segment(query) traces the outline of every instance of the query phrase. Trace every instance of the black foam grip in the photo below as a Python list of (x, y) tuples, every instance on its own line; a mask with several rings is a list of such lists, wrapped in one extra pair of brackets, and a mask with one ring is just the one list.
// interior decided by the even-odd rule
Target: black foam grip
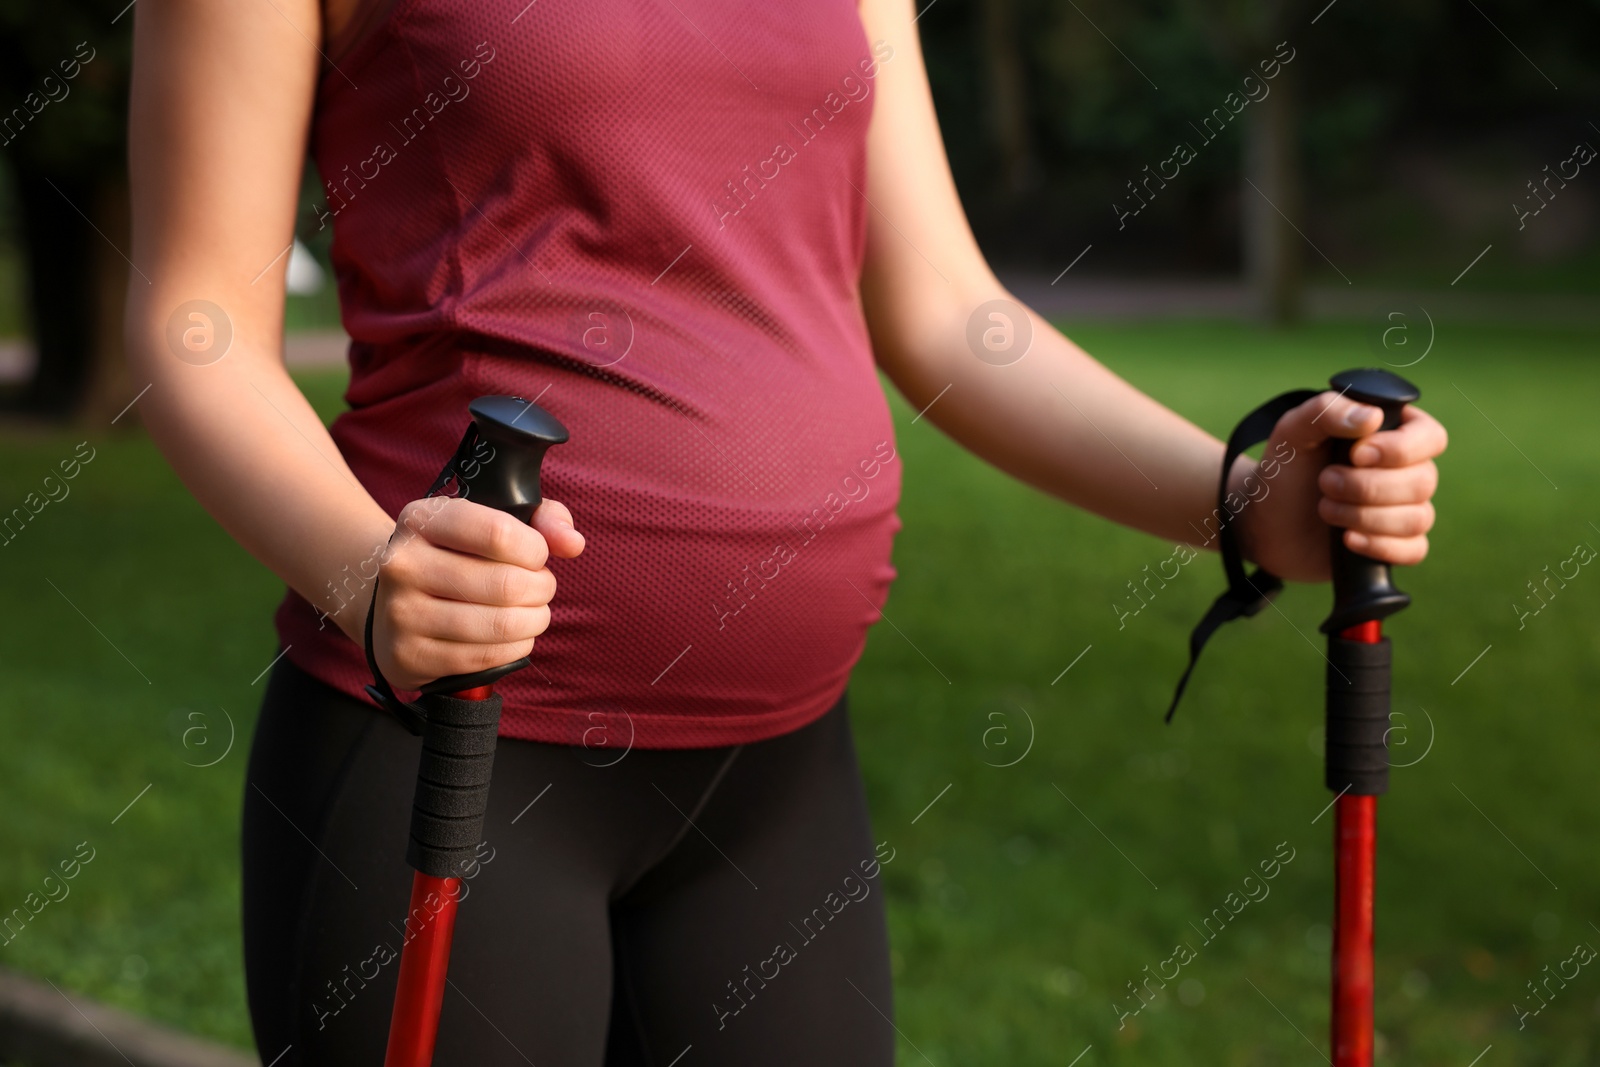
[(1326, 786), (1334, 792), (1358, 795), (1381, 795), (1387, 791), (1389, 768), (1386, 739), (1389, 727), (1391, 646), (1387, 637), (1373, 644), (1331, 636), (1328, 649), (1325, 773)]
[(426, 710), (427, 721), (422, 734), (422, 747), (406, 861), (416, 870), (435, 877), (458, 877), (482, 840), (502, 701), (495, 693), (483, 700), (466, 700), (443, 694), (425, 694), (416, 702)]

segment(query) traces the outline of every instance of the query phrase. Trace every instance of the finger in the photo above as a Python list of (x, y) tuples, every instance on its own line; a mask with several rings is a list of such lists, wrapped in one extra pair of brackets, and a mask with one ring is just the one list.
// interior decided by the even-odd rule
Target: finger
[(407, 629), (415, 635), (444, 641), (495, 646), (530, 642), (549, 628), (550, 610), (547, 606), (531, 607), (495, 607), (424, 595), (416, 595), (400, 600), (395, 609), (404, 613)]
[(549, 553), (543, 536), (531, 527), (500, 511), (461, 498), (447, 498), (442, 506), (430, 500), (412, 502), (402, 512), (400, 526), (436, 546), (451, 549), (498, 562), (539, 570), (545, 566)]
[(558, 501), (544, 499), (536, 510), (532, 519), (532, 526), (545, 538), (550, 555), (565, 559), (575, 558), (582, 552), (586, 542), (582, 534), (575, 529), (570, 511)]
[(1381, 535), (1369, 535), (1348, 529), (1344, 535), (1345, 545), (1354, 551), (1374, 559), (1396, 565), (1410, 566), (1421, 562), (1427, 555), (1429, 544), (1426, 536), (1408, 537), (1397, 537)]
[(1331, 464), (1319, 473), (1319, 487), (1328, 499), (1351, 504), (1376, 505), (1416, 504), (1431, 499), (1438, 485), (1438, 467), (1431, 460), (1400, 468), (1373, 467), (1357, 468)]
[(483, 644), (448, 641), (426, 636), (416, 636), (409, 639), (405, 647), (404, 660), (412, 672), (423, 684), (445, 676), (474, 673), (513, 662), (529, 654), (532, 646), (532, 641), (512, 642), (500, 644)]
[(1390, 506), (1360, 506), (1322, 499), (1319, 503), (1319, 514), (1328, 524), (1371, 536), (1391, 536), (1405, 538), (1423, 535), (1433, 528), (1435, 513), (1431, 503)]
[(1331, 390), (1316, 396), (1285, 413), (1274, 428), (1273, 438), (1287, 441), (1297, 449), (1314, 449), (1320, 447), (1331, 437), (1352, 438), (1375, 432), (1382, 423), (1382, 411), (1374, 406), (1359, 403)]
[(1445, 451), (1448, 443), (1448, 436), (1442, 425), (1428, 413), (1409, 404), (1402, 412), (1401, 425), (1396, 429), (1375, 433), (1352, 448), (1351, 463), (1359, 467), (1402, 467), (1432, 459)]
[(408, 577), (411, 587), (432, 596), (490, 607), (536, 607), (546, 605), (554, 598), (557, 580), (549, 569), (530, 570), (514, 565), (498, 563), (451, 550), (433, 549), (425, 560), (418, 563)]

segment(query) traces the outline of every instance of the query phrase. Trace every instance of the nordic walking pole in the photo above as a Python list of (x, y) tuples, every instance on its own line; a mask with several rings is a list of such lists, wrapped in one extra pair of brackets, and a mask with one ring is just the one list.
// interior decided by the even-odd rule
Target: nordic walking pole
[[(1382, 633), (1382, 619), (1410, 605), (1410, 597), (1393, 586), (1389, 565), (1358, 554), (1345, 547), (1340, 527), (1331, 531), (1334, 609), (1320, 629), (1328, 635), (1327, 706), (1325, 762), (1325, 785), (1335, 793), (1336, 887), (1333, 932), (1331, 1035), (1334, 1067), (1371, 1067), (1373, 1060), (1373, 911), (1377, 796), (1387, 791), (1391, 647)], [(1397, 429), (1404, 406), (1420, 398), (1416, 386), (1383, 370), (1353, 370), (1336, 375), (1330, 384), (1352, 400), (1380, 408), (1384, 414), (1381, 430)], [(1352, 441), (1333, 438), (1330, 453), (1331, 463), (1348, 464)]]
[[(400, 701), (377, 667), (372, 650), (372, 615), (369, 609), (366, 632), (367, 657), (375, 682), (366, 692), (423, 738), (406, 861), (415, 869), (384, 1067), (428, 1067), (432, 1063), (461, 883), (456, 874), (472, 861), (482, 837), (501, 707), (493, 682), (529, 664), (529, 658), (471, 674), (448, 676), (427, 684), (415, 705)], [(468, 405), (473, 420), (455, 454), (426, 496), (433, 496), (454, 477), (461, 496), (508, 513), (527, 523), (541, 501), (540, 468), (547, 448), (569, 440), (567, 431), (553, 416), (520, 397), (486, 395)]]
[[(1331, 560), (1336, 605), (1320, 629), (1329, 636), (1328, 654), (1325, 783), (1336, 795), (1336, 882), (1331, 1025), (1335, 1067), (1371, 1067), (1373, 1048), (1373, 898), (1376, 798), (1388, 788), (1386, 734), (1388, 729), (1390, 644), (1381, 634), (1381, 620), (1407, 606), (1411, 599), (1392, 585), (1389, 565), (1354, 553), (1344, 546), (1341, 528), (1331, 530)], [(1229, 490), (1233, 462), (1249, 448), (1269, 438), (1279, 419), (1297, 406), (1321, 395), (1322, 390), (1300, 389), (1283, 393), (1252, 410), (1229, 435), (1221, 467), (1217, 507), (1219, 548), (1228, 585), (1189, 635), (1189, 662), (1176, 687), (1166, 718), (1170, 723), (1205, 644), (1223, 624), (1257, 614), (1283, 587), (1282, 580), (1261, 567), (1248, 572), (1232, 521), (1243, 506)], [(1342, 395), (1383, 410), (1382, 430), (1398, 428), (1404, 406), (1419, 399), (1419, 390), (1409, 382), (1385, 370), (1359, 369), (1335, 374), (1330, 385)], [(1337, 438), (1330, 440), (1330, 463), (1348, 464), (1351, 441)]]

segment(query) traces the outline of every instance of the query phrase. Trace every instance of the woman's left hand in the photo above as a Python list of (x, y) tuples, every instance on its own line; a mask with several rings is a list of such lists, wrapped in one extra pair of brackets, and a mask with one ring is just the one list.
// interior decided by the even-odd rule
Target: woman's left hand
[[(1235, 465), (1233, 486), (1248, 502), (1237, 518), (1243, 554), (1282, 578), (1305, 582), (1326, 581), (1330, 576), (1330, 525), (1344, 528), (1344, 544), (1357, 553), (1394, 564), (1413, 565), (1424, 559), (1436, 513), (1431, 501), (1439, 478), (1434, 460), (1447, 446), (1447, 433), (1438, 421), (1412, 404), (1405, 407), (1399, 428), (1379, 432), (1382, 411), (1328, 391), (1289, 411), (1277, 422), (1262, 460), (1276, 459), (1279, 465), (1270, 479), (1247, 460)], [(1329, 438), (1360, 439), (1351, 448), (1350, 465), (1328, 465)], [(1247, 473), (1270, 487), (1265, 495), (1245, 484)]]

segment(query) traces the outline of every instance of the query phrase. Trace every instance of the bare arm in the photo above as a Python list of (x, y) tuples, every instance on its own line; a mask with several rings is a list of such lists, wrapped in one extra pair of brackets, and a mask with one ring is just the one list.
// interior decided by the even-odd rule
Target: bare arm
[[(317, 71), (320, 15), (316, 0), (278, 0), (274, 5), (224, 0), (157, 0), (140, 4), (135, 13), (135, 61), (130, 117), (133, 259), (141, 271), (131, 279), (127, 321), (128, 349), (135, 376), (152, 384), (139, 403), (145, 425), (182, 480), (234, 539), (314, 604), (336, 608), (325, 586), (346, 564), (357, 565), (387, 540), (395, 524), (355, 479), (314, 411), (287, 374), (281, 357), (286, 247), (291, 241)], [(203, 348), (180, 357), (168, 346), (167, 323), (180, 304), (208, 300), (227, 318), (211, 325), (221, 332), (231, 323), (232, 342), (220, 359)], [(352, 635), (356, 612), (344, 610), (333, 618)]]
[[(870, 220), (862, 296), (878, 363), (908, 399), (942, 430), (987, 461), (1038, 488), (1121, 523), (1167, 538), (1198, 543), (1216, 504), (1216, 481), (1224, 446), (1216, 439), (1123, 381), (1008, 293), (995, 278), (970, 232), (945, 155), (908, 0), (862, 0), (862, 15), (869, 39), (886, 41), (896, 53), (879, 67), (869, 149)], [(1277, 483), (1269, 505), (1254, 507), (1241, 528), (1247, 553), (1289, 578), (1319, 578), (1327, 574), (1326, 519), (1335, 517), (1321, 500), (1331, 484), (1316, 480), (1326, 437), (1369, 434), (1380, 424), (1380, 412), (1329, 395), (1280, 421), (1278, 434), (1313, 455)], [(1407, 428), (1372, 437), (1382, 454), (1372, 465), (1404, 468), (1361, 472), (1340, 500), (1392, 505), (1384, 516), (1338, 514), (1378, 539), (1351, 546), (1399, 562), (1416, 562), (1426, 550), (1425, 532), (1431, 523), (1432, 457), (1444, 448), (1443, 432), (1431, 418), (1412, 408)], [(984, 360), (969, 345), (969, 320), (981, 305), (998, 300), (1010, 303), (997, 320), (980, 315), (982, 325), (1032, 331), (1031, 345), (1015, 363), (1003, 352)], [(1255, 469), (1254, 461), (1241, 458), (1232, 471), (1236, 485)]]
[[(150, 387), (138, 404), (154, 441), (195, 496), (238, 542), (314, 605), (333, 613), (340, 603), (327, 588), (346, 566), (357, 569), (387, 545), (397, 524), (359, 483), (282, 363), (284, 279), (318, 71), (321, 14), (316, 0), (145, 0), (137, 6), (130, 126), (134, 272), (125, 328), (133, 373)], [(538, 532), (464, 500), (430, 518), (425, 536), (385, 558), (378, 624), (379, 663), (402, 687), (515, 659), (545, 627), (554, 582), (544, 567), (546, 544)], [(225, 354), (193, 333), (194, 349), (169, 343), (169, 322), (183, 304), (208, 300), (221, 314), (203, 311), (219, 338), (225, 321), (233, 336)], [(360, 641), (371, 585), (331, 618), (349, 637)], [(551, 535), (550, 552), (574, 556), (582, 541), (569, 525)], [(183, 319), (179, 328), (205, 329), (203, 321)], [(566, 510), (555, 504), (549, 515), (565, 520)]]

